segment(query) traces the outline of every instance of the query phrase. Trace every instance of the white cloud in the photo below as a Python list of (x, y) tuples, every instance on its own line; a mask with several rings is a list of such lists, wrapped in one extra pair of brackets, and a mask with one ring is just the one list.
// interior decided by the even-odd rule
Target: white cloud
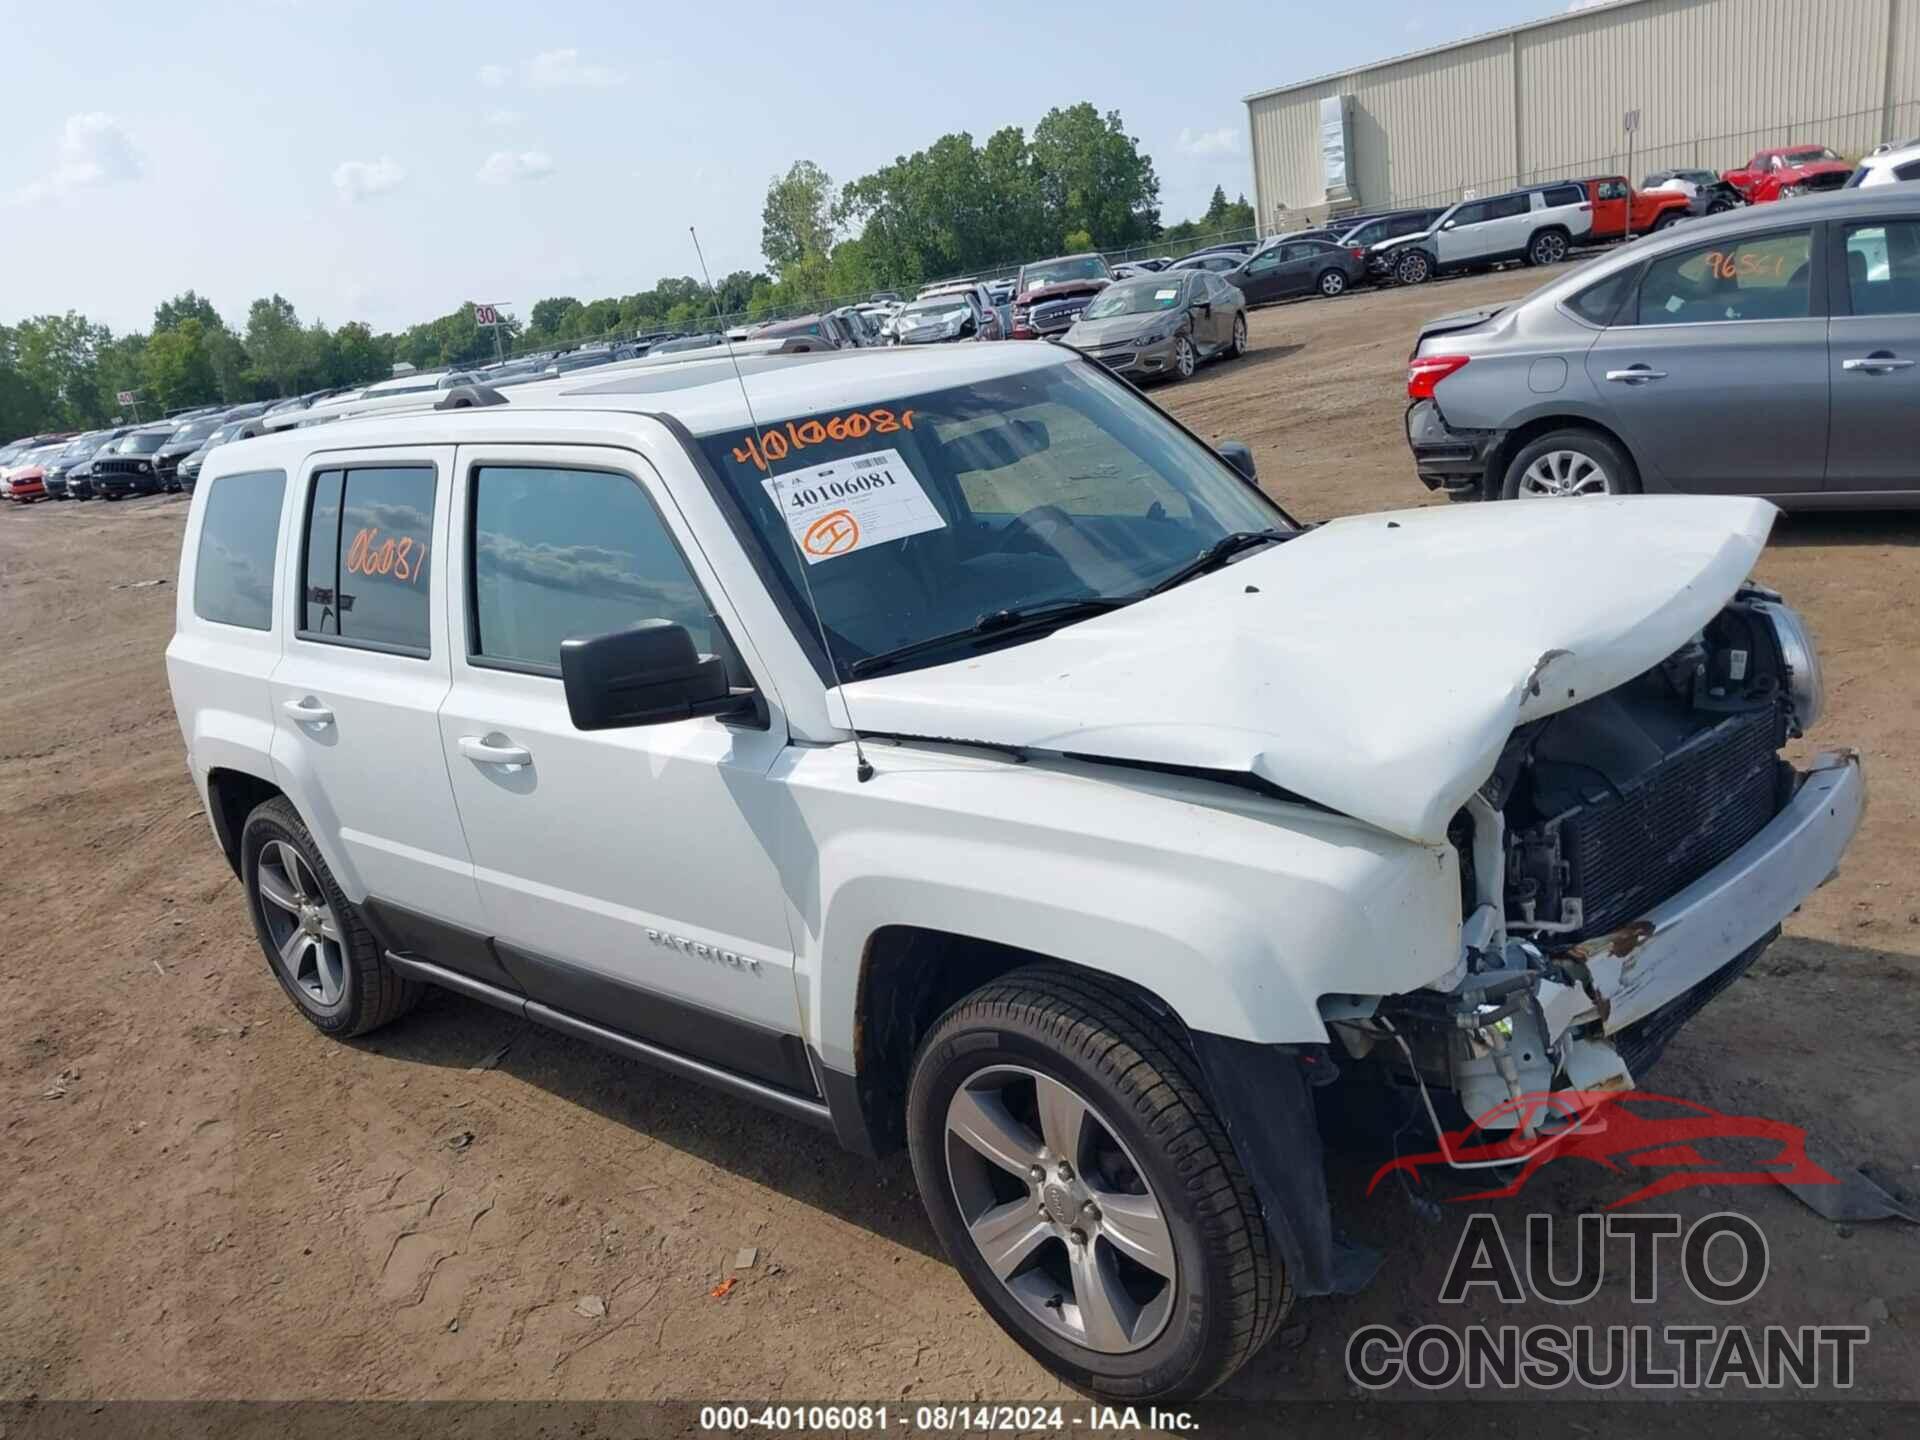
[(539, 53), (515, 66), (493, 63), (482, 66), (477, 72), (479, 83), (490, 88), (502, 88), (517, 79), (520, 85), (530, 90), (593, 89), (608, 88), (624, 84), (627, 76), (611, 66), (584, 60), (579, 49), (569, 47)]
[(1183, 151), (1198, 156), (1232, 154), (1238, 152), (1239, 132), (1230, 127), (1222, 127), (1215, 130), (1196, 132), (1190, 129), (1182, 129), (1178, 144)]
[(582, 62), (578, 49), (566, 48), (540, 53), (524, 66), (525, 83), (536, 89), (575, 88), (606, 88), (624, 83), (625, 76), (608, 66)]
[(1614, 0), (1572, 0), (1568, 7), (1569, 12), (1595, 8), (1614, 3)]
[(65, 123), (55, 165), (50, 172), (13, 191), (6, 199), (16, 204), (31, 204), (85, 189), (138, 178), (144, 171), (144, 160), (128, 134), (115, 118), (103, 112), (86, 112), (70, 116)]
[(538, 148), (522, 151), (501, 150), (490, 155), (477, 173), (476, 178), (485, 184), (505, 184), (544, 178), (552, 174), (555, 167), (551, 156)]
[(407, 177), (406, 170), (390, 157), (383, 156), (375, 161), (346, 160), (336, 166), (332, 174), (333, 183), (347, 201), (352, 202), (396, 189)]
[(483, 117), (483, 124), (488, 128), (499, 130), (508, 130), (517, 128), (525, 118), (520, 112), (505, 108), (495, 108), (487, 112)]

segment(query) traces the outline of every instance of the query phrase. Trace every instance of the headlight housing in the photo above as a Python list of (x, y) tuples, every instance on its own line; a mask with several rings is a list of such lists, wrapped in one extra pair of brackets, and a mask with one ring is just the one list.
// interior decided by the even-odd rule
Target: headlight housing
[(1783, 603), (1769, 600), (1756, 603), (1756, 607), (1766, 614), (1773, 626), (1788, 673), (1788, 690), (1798, 734), (1805, 734), (1817, 721), (1824, 709), (1824, 678), (1817, 652), (1803, 618), (1795, 609)]
[(1161, 343), (1169, 337), (1171, 331), (1156, 331), (1135, 339), (1132, 343), (1136, 347), (1142, 348)]

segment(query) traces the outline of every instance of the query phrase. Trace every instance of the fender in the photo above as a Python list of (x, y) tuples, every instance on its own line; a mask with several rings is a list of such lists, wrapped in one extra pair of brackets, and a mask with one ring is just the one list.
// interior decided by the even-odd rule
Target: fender
[(859, 985), (870, 938), (888, 925), (920, 926), (1022, 949), (1118, 976), (1161, 998), (1189, 1028), (1258, 1043), (1322, 1043), (1326, 1037), (1316, 1000), (1328, 992), (1390, 993), (1412, 988), (1448, 970), (1457, 958), (1460, 911), (1458, 861), (1450, 847), (1417, 845), (1332, 813), (1206, 779), (1068, 759), (1017, 764), (988, 752), (920, 743), (895, 745), (867, 742), (876, 777), (862, 786), (843, 750), (790, 751), (783, 759), (799, 825), (784, 840), (803, 1025), (827, 1066), (853, 1071)]

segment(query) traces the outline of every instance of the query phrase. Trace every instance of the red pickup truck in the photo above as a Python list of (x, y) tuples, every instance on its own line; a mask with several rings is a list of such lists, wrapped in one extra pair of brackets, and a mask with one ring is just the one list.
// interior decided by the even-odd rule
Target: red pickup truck
[(1592, 213), (1592, 225), (1586, 241), (1615, 240), (1663, 229), (1689, 214), (1689, 198), (1681, 192), (1636, 190), (1622, 176), (1597, 176), (1580, 181), (1587, 191)]
[(1843, 188), (1854, 167), (1827, 147), (1803, 145), (1768, 149), (1756, 153), (1745, 168), (1726, 171), (1722, 178), (1737, 188), (1751, 204), (1761, 204), (1812, 192)]

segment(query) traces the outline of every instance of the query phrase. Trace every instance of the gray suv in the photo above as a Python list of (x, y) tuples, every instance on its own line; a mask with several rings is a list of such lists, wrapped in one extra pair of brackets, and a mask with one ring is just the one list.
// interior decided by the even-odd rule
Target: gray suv
[(1813, 197), (1698, 220), (1594, 260), (1512, 305), (1446, 315), (1423, 326), (1410, 359), (1406, 427), (1418, 474), (1427, 486), (1458, 498), (1530, 498), (1659, 492), (1756, 495), (1795, 508), (1920, 506), (1920, 446), (1914, 439), (1920, 397), (1920, 190), (1895, 186)]

